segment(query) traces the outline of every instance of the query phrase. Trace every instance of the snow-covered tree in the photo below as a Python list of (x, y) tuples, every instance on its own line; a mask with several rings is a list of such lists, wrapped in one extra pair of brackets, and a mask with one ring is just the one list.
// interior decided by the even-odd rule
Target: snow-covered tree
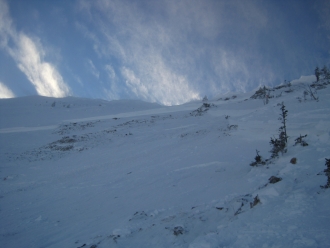
[(315, 71), (315, 74), (317, 81), (318, 82), (320, 78), (320, 71), (318, 67), (316, 67), (314, 73)]
[(281, 110), (280, 119), (283, 125), (279, 128), (279, 137), (277, 138), (271, 138), (270, 144), (272, 145), (272, 148), (270, 152), (272, 153), (271, 157), (273, 158), (278, 157), (278, 154), (279, 152), (284, 153), (287, 151), (286, 148), (287, 140), (288, 138), (286, 128), (286, 119), (288, 111), (285, 108), (285, 106), (283, 102), (282, 102), (281, 106)]

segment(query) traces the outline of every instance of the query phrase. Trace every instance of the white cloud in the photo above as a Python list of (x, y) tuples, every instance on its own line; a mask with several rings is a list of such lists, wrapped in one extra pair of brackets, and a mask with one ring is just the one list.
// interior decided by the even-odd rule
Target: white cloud
[(11, 98), (15, 97), (14, 93), (5, 85), (1, 82), (0, 83), (0, 98)]
[(141, 97), (144, 99), (153, 100), (155, 99), (147, 99), (151, 97), (150, 96), (148, 89), (135, 74), (133, 71), (125, 67), (122, 68), (122, 73), (124, 77), (126, 80), (125, 82), (126, 84), (133, 92), (137, 97)]
[(100, 76), (100, 73), (95, 66), (93, 62), (89, 59), (87, 60), (88, 62), (88, 64), (91, 72), (98, 80)]
[[(122, 70), (122, 74), (125, 79), (126, 84), (136, 96), (145, 100), (155, 102), (159, 102), (165, 105), (174, 105), (181, 104), (187, 101), (200, 99), (201, 98), (198, 92), (192, 89), (185, 77), (168, 69), (161, 58), (147, 57), (149, 58), (142, 62), (138, 68), (139, 74), (137, 74), (131, 69), (124, 67)], [(139, 76), (142, 70), (143, 74)]]
[[(137, 6), (131, 2), (121, 1), (108, 1), (98, 0), (92, 5), (80, 0), (81, 7), (91, 16), (94, 8), (101, 12), (100, 17), (95, 20), (99, 33), (100, 31), (107, 42), (104, 44), (80, 24), (76, 25), (93, 40), (94, 44), (103, 57), (114, 57), (121, 61), (121, 65), (119, 69), (121, 76), (125, 80), (125, 84), (136, 97), (149, 101), (156, 101), (166, 105), (177, 104), (200, 98), (198, 93), (190, 84), (184, 72), (182, 73), (172, 67), (176, 65), (182, 67), (187, 62), (174, 56), (170, 64), (168, 60), (169, 51), (173, 45), (173, 35), (169, 28), (157, 21), (149, 21), (145, 19), (146, 16), (140, 11), (134, 11)], [(107, 72), (113, 74), (114, 70), (111, 70)]]
[(297, 61), (297, 52), (289, 46), (286, 37), (278, 35), (273, 31), (281, 27), (283, 18), (278, 22), (276, 14), (282, 11), (277, 9), (274, 13), (272, 8), (275, 4), (258, 0), (245, 1), (235, 0), (230, 1), (222, 0), (170, 0), (162, 1), (96, 0), (92, 1), (82, 0), (78, 3), (83, 14), (88, 16), (88, 24), (83, 25), (94, 44), (100, 57), (116, 61), (116, 71), (126, 80), (125, 84), (135, 96), (148, 100), (155, 100), (164, 104), (180, 104), (198, 98), (207, 94), (216, 95), (230, 91), (245, 91), (253, 89), (258, 85), (269, 85), (281, 79), (279, 74), (286, 70), (282, 60)]
[(107, 64), (106, 66), (105, 64), (105, 69), (108, 74), (108, 75), (111, 80), (115, 80), (116, 78), (116, 74), (114, 69), (111, 65)]
[(118, 84), (118, 78), (114, 69), (110, 64), (106, 64), (104, 67), (104, 69), (108, 75), (109, 81), (108, 85), (104, 88), (104, 92), (105, 92), (109, 99), (114, 100), (120, 99), (120, 94), (119, 94), (121, 90), (119, 85)]
[(173, 105), (181, 104), (187, 101), (196, 100), (201, 98), (198, 92), (190, 85), (188, 80), (186, 76), (175, 71), (169, 67), (167, 65), (162, 57), (158, 54), (150, 54), (140, 65), (139, 70), (147, 74), (147, 77), (142, 74), (143, 79), (146, 81), (146, 86), (150, 94), (158, 101), (165, 105)]
[(14, 58), (17, 63), (19, 69), (26, 75), (28, 79), (34, 86), (39, 95), (57, 97), (63, 97), (69, 95), (69, 88), (64, 82), (62, 77), (51, 63), (45, 62), (43, 58), (44, 56), (44, 52), (40, 44), (38, 47), (37, 43), (23, 33), (19, 33), (16, 38), (17, 38), (16, 42), (17, 48), (15, 49), (8, 48), (9, 54)]
[(10, 30), (7, 29), (7, 27), (11, 26), (12, 21), (11, 20), (9, 16), (8, 9), (8, 7), (4, 0), (0, 0), (0, 45), (2, 49), (7, 44), (8, 40), (8, 36), (7, 34)]
[[(62, 77), (53, 64), (45, 61), (45, 52), (40, 42), (35, 39), (33, 39), (22, 32), (17, 32), (12, 23), (9, 13), (7, 4), (2, 0), (0, 0), (0, 24), (0, 32), (2, 49), (3, 47), (16, 62), (19, 69), (25, 74), (28, 79), (34, 86), (39, 95), (57, 97), (63, 97), (70, 94), (70, 89), (64, 82)], [(8, 44), (10, 40), (13, 45)]]

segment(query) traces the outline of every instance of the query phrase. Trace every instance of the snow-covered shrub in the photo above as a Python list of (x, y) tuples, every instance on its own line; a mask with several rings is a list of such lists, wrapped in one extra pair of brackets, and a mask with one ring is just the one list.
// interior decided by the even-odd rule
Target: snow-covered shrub
[(326, 66), (325, 66), (320, 70), (317, 66), (315, 70), (315, 75), (317, 80), (316, 83), (320, 82), (318, 81), (323, 81), (323, 82), (325, 81), (326, 83), (330, 83), (330, 72)]
[(268, 89), (264, 86), (265, 87), (260, 87), (255, 93), (255, 94), (250, 97), (253, 99), (265, 99), (268, 94), (269, 96), (269, 89)]
[(183, 227), (181, 226), (176, 226), (175, 228), (174, 226), (173, 233), (176, 237), (177, 236), (184, 234), (185, 231)]
[(257, 149), (256, 152), (255, 161), (250, 163), (250, 166), (252, 166), (265, 165), (266, 163), (266, 161), (259, 155), (259, 151)]
[(215, 106), (217, 105), (211, 104), (204, 102), (202, 106), (198, 108), (198, 109), (191, 112), (190, 115), (195, 116), (199, 116), (203, 115), (203, 113), (207, 112), (210, 108)]
[(221, 130), (225, 136), (230, 136), (231, 131), (236, 130), (237, 130), (238, 126), (239, 125), (230, 125), (228, 124), (226, 128), (222, 128)]
[(309, 85), (308, 85), (304, 87), (305, 89), (303, 93), (304, 95), (304, 100), (306, 101), (307, 96), (310, 96), (310, 99), (313, 100), (318, 101), (319, 99), (317, 95), (317, 92), (314, 86), (314, 90), (313, 87)]
[(321, 69), (320, 76), (322, 80), (325, 80), (329, 82), (330, 78), (330, 72), (326, 66), (325, 66)]
[(315, 70), (314, 70), (317, 81), (318, 83), (320, 76), (320, 72), (319, 67), (316, 67)]
[(308, 146), (308, 143), (302, 139), (308, 136), (307, 135), (307, 134), (303, 136), (300, 135), (296, 140), (295, 138), (295, 142), (294, 146), (297, 146), (295, 145), (300, 144), (302, 146)]

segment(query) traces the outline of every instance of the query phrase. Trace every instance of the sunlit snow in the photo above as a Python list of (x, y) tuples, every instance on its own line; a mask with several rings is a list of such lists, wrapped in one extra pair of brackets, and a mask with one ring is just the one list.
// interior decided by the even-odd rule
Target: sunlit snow
[[(330, 158), (330, 85), (317, 88), (318, 102), (305, 95), (303, 85), (298, 82), (291, 86), (279, 87), (271, 92), (268, 105), (261, 99), (250, 99), (254, 92), (238, 95), (230, 95), (207, 102), (197, 101), (179, 106), (167, 107), (140, 101), (108, 101), (73, 98), (54, 99), (40, 96), (0, 100), (0, 214), (1, 218), (0, 237), (0, 247), (98, 247), (327, 247), (330, 243), (330, 189), (320, 188), (328, 182), (325, 173), (325, 158)], [(288, 111), (287, 128), (289, 139), (287, 147), (288, 151), (267, 165), (255, 167), (250, 166), (258, 150), (263, 158), (270, 158), (270, 137), (278, 135), (280, 106), (283, 101)], [(297, 136), (306, 135), (307, 146), (294, 145)], [(269, 183), (272, 176), (283, 179), (275, 183)], [(297, 160), (296, 165), (289, 162), (294, 156)], [(257, 195), (261, 202), (255, 202)]]

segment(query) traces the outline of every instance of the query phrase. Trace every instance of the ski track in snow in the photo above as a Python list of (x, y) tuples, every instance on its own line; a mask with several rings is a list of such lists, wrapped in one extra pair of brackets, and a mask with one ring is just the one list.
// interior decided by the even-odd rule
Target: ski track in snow
[(25, 132), (40, 131), (45, 130), (49, 130), (54, 129), (58, 127), (57, 125), (53, 125), (49, 126), (33, 127), (22, 127), (6, 128), (0, 129), (0, 133), (8, 133)]
[(195, 165), (182, 168), (174, 170), (176, 171), (189, 170), (189, 169), (198, 168), (210, 166), (214, 165), (218, 165), (218, 166), (222, 164), (222, 163), (218, 161), (214, 161), (214, 162), (199, 164)]
[[(329, 209), (330, 190), (320, 188), (326, 181), (324, 159), (330, 157), (330, 114), (329, 86), (318, 91), (320, 102), (309, 100), (298, 102), (297, 97), (302, 97), (302, 90), (295, 86), (288, 92), (283, 87), (276, 90), (268, 105), (263, 105), (263, 100), (234, 97), (212, 102), (209, 106), (201, 102), (168, 108), (158, 108), (91, 117), (69, 119), (65, 114), (59, 125), (6, 128), (0, 129), (1, 141), (1, 168), (0, 214), (3, 224), (0, 230), (0, 243), (5, 247), (176, 247), (327, 247), (330, 242)], [(249, 166), (257, 148), (263, 158), (269, 157), (269, 139), (277, 134), (279, 126), (279, 104), (285, 102), (288, 112), (287, 126), (289, 135), (288, 151), (268, 165), (256, 167)], [(293, 144), (296, 137), (306, 134), (307, 147)], [(297, 157), (297, 164), (290, 164), (291, 157)], [(275, 182), (270, 181), (272, 176), (280, 179)], [(85, 115), (93, 115), (92, 110)]]

